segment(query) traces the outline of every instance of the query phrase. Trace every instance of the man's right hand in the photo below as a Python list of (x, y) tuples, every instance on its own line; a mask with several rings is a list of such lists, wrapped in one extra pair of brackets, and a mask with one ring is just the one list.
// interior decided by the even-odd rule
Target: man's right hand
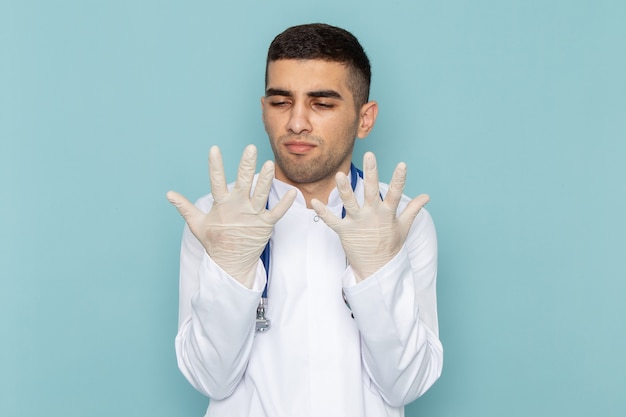
[(274, 174), (274, 163), (268, 160), (260, 171), (254, 191), (251, 196), (252, 184), (256, 168), (257, 151), (255, 145), (249, 145), (245, 149), (240, 162), (237, 179), (233, 189), (229, 192), (226, 181), (221, 153), (217, 146), (212, 147), (209, 154), (209, 171), (211, 187), (214, 202), (208, 214), (204, 213), (183, 196), (173, 191), (167, 192), (167, 199), (174, 205), (185, 220), (194, 236), (198, 239), (214, 262), (235, 279), (248, 288), (252, 288), (259, 258), (271, 235), (274, 225), (285, 213), (294, 201), (297, 193), (292, 189), (270, 210), (265, 209)]

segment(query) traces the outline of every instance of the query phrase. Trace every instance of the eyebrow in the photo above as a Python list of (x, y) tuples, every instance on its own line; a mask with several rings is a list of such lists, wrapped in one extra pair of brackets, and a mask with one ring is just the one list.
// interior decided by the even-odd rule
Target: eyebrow
[(328, 98), (343, 99), (343, 98), (337, 91), (331, 90), (321, 90), (319, 91), (313, 91), (306, 94), (310, 97), (321, 98)]
[(275, 96), (280, 96), (291, 97), (292, 93), (286, 90), (284, 90), (273, 88), (268, 88), (265, 95), (266, 97)]
[[(318, 90), (306, 93), (308, 97), (319, 98), (332, 98), (341, 100), (344, 98), (337, 91), (333, 90)], [(277, 96), (292, 97), (293, 93), (289, 91), (275, 88), (268, 88), (266, 91), (266, 97)]]

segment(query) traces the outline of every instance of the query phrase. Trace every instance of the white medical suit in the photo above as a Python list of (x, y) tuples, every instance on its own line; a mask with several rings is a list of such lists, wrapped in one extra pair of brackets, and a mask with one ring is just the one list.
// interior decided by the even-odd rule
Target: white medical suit
[[(176, 352), (180, 370), (192, 385), (211, 399), (206, 416), (223, 417), (399, 417), (404, 415), (404, 406), (425, 392), (441, 376), (443, 353), (439, 339), (436, 298), (437, 250), (435, 229), (429, 213), (423, 208), (417, 216), (404, 245), (396, 256), (373, 275), (357, 284), (346, 258), (338, 236), (308, 207), (299, 191), (295, 202), (275, 227), (271, 239), (271, 258), (266, 316), (271, 320), (271, 329), (264, 333), (255, 333), (256, 310), (266, 281), (264, 265), (259, 261), (254, 288), (246, 288), (216, 265), (186, 226), (183, 236), (181, 254), (179, 327), (176, 339)], [(274, 179), (268, 203), (271, 208), (292, 186)], [(329, 208), (336, 216), (341, 217), (342, 203), (335, 188), (329, 197)], [(202, 211), (209, 212), (213, 199), (209, 194), (195, 203)], [(359, 177), (355, 190), (358, 202), (363, 202), (363, 180)], [(410, 199), (403, 197), (399, 209), (403, 210)], [(380, 183), (381, 196), (386, 195), (387, 185)], [(343, 302), (343, 289), (351, 309)]]

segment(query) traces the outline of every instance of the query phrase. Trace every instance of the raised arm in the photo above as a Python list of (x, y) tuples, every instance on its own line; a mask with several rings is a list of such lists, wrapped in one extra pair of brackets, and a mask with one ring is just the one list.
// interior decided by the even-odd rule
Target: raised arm
[(212, 196), (201, 199), (197, 208), (179, 193), (169, 192), (166, 197), (178, 210), (186, 222), (181, 251), (179, 328), (176, 340), (176, 352), (180, 370), (194, 387), (211, 398), (220, 399), (227, 397), (233, 392), (245, 372), (254, 336), (255, 312), (265, 280), (265, 273), (259, 257), (271, 234), (275, 223), (279, 220), (295, 198), (295, 193), (288, 194), (271, 210), (266, 210), (265, 206), (273, 177), (273, 162), (265, 162), (252, 192), (256, 159), (256, 147), (250, 146), (245, 149), (240, 163), (237, 180), (230, 191), (226, 184), (221, 154), (217, 146), (210, 149), (209, 166)]
[[(374, 154), (366, 153), (364, 157), (364, 203), (360, 206), (344, 174), (337, 174), (337, 186), (346, 210), (346, 216), (343, 220), (333, 215), (318, 200), (312, 204), (316, 212), (339, 235), (350, 265), (344, 280), (344, 291), (361, 334), (363, 366), (371, 378), (371, 389), (378, 391), (388, 404), (397, 407), (407, 404), (425, 392), (440, 376), (443, 360), (443, 351), (438, 336), (436, 292), (437, 246), (435, 230), (429, 214), (422, 209), (429, 196), (422, 195), (410, 200), (402, 195), (406, 177), (406, 164), (398, 164), (382, 202)], [(398, 214), (400, 201), (405, 208)]]

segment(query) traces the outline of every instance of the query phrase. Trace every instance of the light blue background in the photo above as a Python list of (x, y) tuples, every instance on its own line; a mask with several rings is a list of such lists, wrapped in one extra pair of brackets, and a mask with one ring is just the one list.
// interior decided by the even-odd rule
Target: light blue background
[(263, 160), (271, 157), (260, 118), (265, 51), (272, 37), (289, 25), (318, 21), (344, 26), (360, 38), (373, 62), (373, 96), (382, 108), (373, 135), (358, 144), (356, 162), (366, 149), (375, 151), (385, 180), (398, 160), (406, 161), (411, 171), (407, 194), (429, 193), (440, 240), (439, 298), (441, 337), (446, 351), (444, 375), (428, 394), (407, 408), (407, 416), (626, 416), (626, 302), (626, 220), (626, 3), (622, 1), (324, 1), (298, 3), (291, 1), (5, 1), (0, 2), (0, 251), (0, 416), (202, 416), (208, 401), (190, 387), (176, 369), (173, 341), (176, 332), (178, 249), (183, 222), (163, 196), (173, 188), (194, 199), (209, 192), (205, 158), (212, 143), (222, 147), (231, 180), (243, 146), (258, 143)]

